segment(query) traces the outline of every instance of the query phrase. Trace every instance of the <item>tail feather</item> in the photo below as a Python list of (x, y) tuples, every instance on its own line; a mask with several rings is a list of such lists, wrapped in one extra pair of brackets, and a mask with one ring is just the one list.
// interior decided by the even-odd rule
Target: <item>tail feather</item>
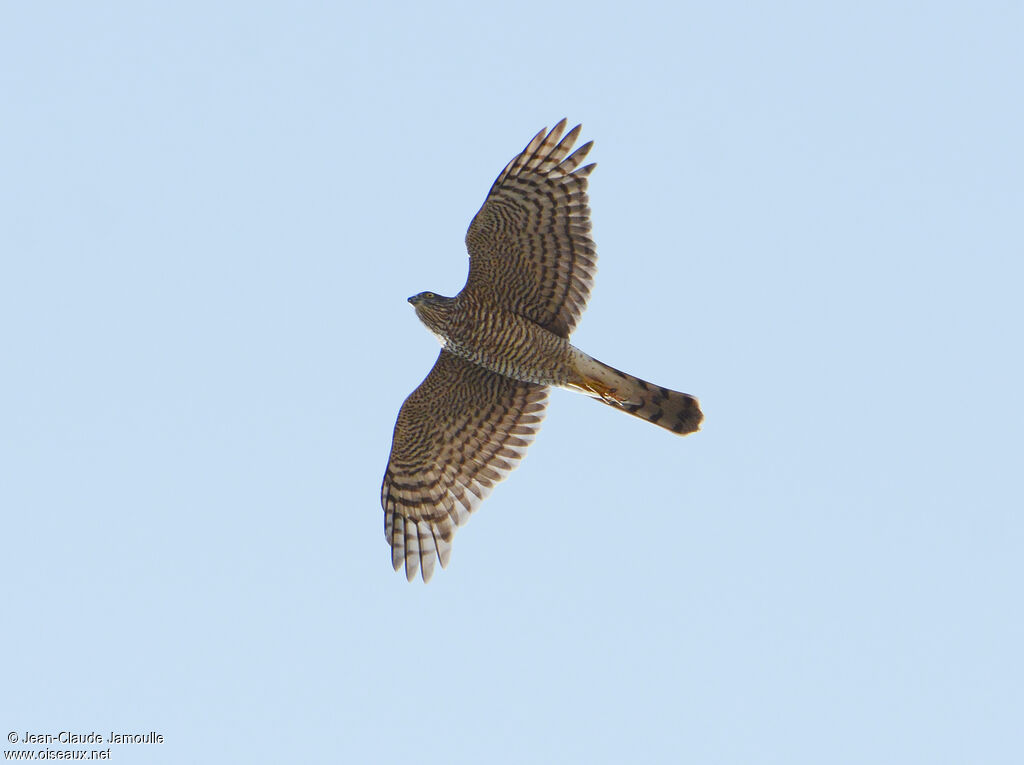
[(628, 374), (589, 357), (577, 365), (581, 376), (579, 381), (569, 386), (595, 398), (608, 405), (638, 417), (680, 435), (684, 435), (699, 430), (703, 417), (698, 400), (693, 396), (658, 386)]

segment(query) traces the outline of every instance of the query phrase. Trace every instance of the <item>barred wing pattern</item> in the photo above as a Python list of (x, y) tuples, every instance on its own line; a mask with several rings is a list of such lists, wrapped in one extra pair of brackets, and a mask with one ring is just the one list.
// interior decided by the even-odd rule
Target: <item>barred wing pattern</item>
[(470, 256), (470, 271), (463, 293), (472, 292), (496, 308), (504, 308), (531, 320), (562, 337), (568, 337), (577, 324), (589, 297), (596, 268), (596, 248), (589, 234), (591, 227), (586, 181), (595, 164), (579, 167), (593, 145), (590, 141), (569, 154), (579, 134), (579, 124), (562, 138), (566, 122), (563, 118), (550, 132), (540, 131), (517, 157), (503, 169), (470, 226), (465, 240)]
[(385, 534), (392, 551), (392, 562), (396, 571), (404, 565), (407, 578), (411, 581), (420, 569), (424, 581), (431, 579), (436, 559), (446, 568), (455, 530), (465, 522), (494, 485), (515, 468), (538, 431), (547, 402), (547, 387), (503, 377), (442, 350), (431, 372), (402, 405), (394, 431), (392, 449), (382, 487), (382, 502), (385, 512)]

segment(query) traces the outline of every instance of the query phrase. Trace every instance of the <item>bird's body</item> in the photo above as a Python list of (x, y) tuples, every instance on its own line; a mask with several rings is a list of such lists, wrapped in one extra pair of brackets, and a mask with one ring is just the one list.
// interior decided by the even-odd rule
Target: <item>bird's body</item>
[(471, 296), (460, 295), (450, 299), (429, 292), (410, 297), (419, 317), (450, 353), (499, 374), (519, 381), (564, 388), (592, 396), (603, 402), (677, 433), (688, 433), (698, 428), (702, 415), (693, 396), (656, 386), (598, 361), (574, 346), (567, 340), (531, 321), (511, 312), (482, 305)]
[(503, 169), (466, 235), (471, 268), (465, 288), (454, 298), (425, 292), (409, 298), (419, 318), (442, 343), (442, 352), (426, 380), (408, 397), (399, 414), (382, 491), (386, 535), (396, 570), (404, 565), (409, 580), (420, 570), (425, 581), (431, 577), (435, 560), (447, 566), (455, 528), (463, 523), (492, 487), (516, 466), (538, 430), (551, 385), (579, 392), (681, 435), (698, 430), (703, 417), (695, 397), (654, 385), (602, 363), (570, 344), (568, 339), (587, 303), (596, 267), (586, 194), (587, 177), (595, 165), (579, 166), (593, 144), (587, 143), (569, 155), (580, 125), (563, 137), (564, 119), (549, 134), (542, 131)]
[(568, 341), (533, 322), (507, 310), (486, 306), (472, 296), (461, 294), (453, 299), (437, 296), (425, 297), (422, 293), (411, 298), (420, 319), (441, 341), (444, 348), (455, 355), (496, 373), (521, 381), (546, 385), (563, 386), (572, 380), (574, 348)]

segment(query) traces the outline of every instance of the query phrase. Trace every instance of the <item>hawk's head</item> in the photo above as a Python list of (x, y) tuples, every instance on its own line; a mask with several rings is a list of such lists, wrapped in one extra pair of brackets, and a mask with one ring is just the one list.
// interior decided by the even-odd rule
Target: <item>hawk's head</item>
[(417, 316), (443, 343), (446, 338), (449, 309), (456, 300), (453, 298), (442, 296), (432, 292), (425, 291), (411, 297), (407, 300), (414, 306)]

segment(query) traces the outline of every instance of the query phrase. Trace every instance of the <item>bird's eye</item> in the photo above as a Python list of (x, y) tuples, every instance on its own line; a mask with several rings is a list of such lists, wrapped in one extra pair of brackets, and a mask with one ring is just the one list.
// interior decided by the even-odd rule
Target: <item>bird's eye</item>
[(436, 297), (435, 293), (427, 291), (422, 296), (428, 299), (432, 299)]

